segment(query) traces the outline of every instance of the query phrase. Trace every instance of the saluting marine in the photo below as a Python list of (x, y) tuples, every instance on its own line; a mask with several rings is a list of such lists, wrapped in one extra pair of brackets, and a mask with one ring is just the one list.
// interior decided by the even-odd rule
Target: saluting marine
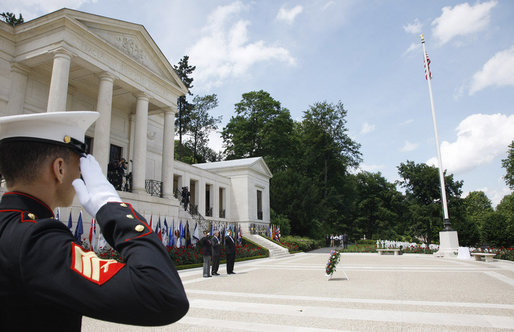
[[(189, 305), (181, 280), (170, 258), (158, 237), (130, 204), (122, 202), (117, 192), (104, 176), (99, 165), (93, 156), (85, 154), (84, 134), (87, 129), (100, 115), (96, 112), (69, 111), (0, 117), (0, 172), (6, 181), (8, 191), (2, 197), (0, 204), (0, 331), (26, 331), (31, 330), (80, 331), (82, 315), (113, 322), (150, 326), (165, 325), (177, 321), (187, 313)], [(83, 208), (96, 219), (107, 242), (122, 255), (124, 262), (100, 259), (95, 253), (82, 248), (65, 225), (54, 219), (53, 210), (58, 207), (70, 206), (76, 193)]]

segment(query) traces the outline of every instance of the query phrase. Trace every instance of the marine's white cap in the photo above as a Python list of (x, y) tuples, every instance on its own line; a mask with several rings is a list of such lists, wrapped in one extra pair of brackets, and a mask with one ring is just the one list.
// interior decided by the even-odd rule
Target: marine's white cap
[(85, 132), (94, 122), (99, 116), (99, 112), (81, 111), (69, 111), (67, 112), (51, 112), (17, 115), (0, 117), (0, 142), (14, 141), (43, 142), (66, 146), (79, 153), (85, 153)]

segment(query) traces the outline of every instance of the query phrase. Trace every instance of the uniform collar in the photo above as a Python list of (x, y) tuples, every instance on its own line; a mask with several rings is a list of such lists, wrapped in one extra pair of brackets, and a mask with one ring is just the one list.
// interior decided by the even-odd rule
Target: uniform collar
[(54, 218), (53, 212), (45, 203), (38, 199), (28, 194), (23, 193), (19, 192), (6, 192), (2, 197), (0, 204), (0, 209), (17, 209), (30, 212), (36, 215), (36, 219), (50, 218)]

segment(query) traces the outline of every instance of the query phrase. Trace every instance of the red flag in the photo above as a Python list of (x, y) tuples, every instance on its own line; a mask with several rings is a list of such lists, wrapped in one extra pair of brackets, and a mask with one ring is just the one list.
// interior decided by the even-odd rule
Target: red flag
[(427, 76), (427, 65), (428, 67), (428, 74), (431, 80), (432, 78), (432, 77), (430, 69), (430, 64), (431, 62), (429, 58), (428, 54), (426, 54), (426, 64), (424, 65), (425, 71), (425, 78), (428, 79)]

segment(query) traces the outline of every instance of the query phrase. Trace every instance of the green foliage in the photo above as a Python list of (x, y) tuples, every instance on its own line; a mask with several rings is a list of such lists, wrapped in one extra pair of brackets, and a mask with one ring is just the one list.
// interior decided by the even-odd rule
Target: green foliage
[(216, 94), (202, 96), (195, 96), (193, 100), (193, 108), (189, 116), (188, 133), (190, 137), (184, 144), (192, 153), (192, 159), (193, 163), (204, 163), (211, 160), (213, 155), (217, 155), (208, 146), (208, 136), (212, 131), (217, 129), (217, 124), (221, 122), (221, 117), (215, 118), (209, 114), (210, 110), (218, 106), (218, 100)]
[(506, 174), (504, 177), (506, 184), (511, 188), (509, 189), (514, 190), (514, 141), (512, 141), (512, 142), (508, 147), (509, 149), (506, 158), (502, 160), (502, 167), (506, 169)]
[(2, 12), (0, 15), (5, 22), (10, 25), (14, 27), (17, 25), (24, 23), (24, 18), (23, 20), (22, 14), (19, 14), (18, 18), (16, 18), (16, 15), (12, 13), (8, 12)]
[[(442, 229), (442, 222), (443, 218), (440, 187), (439, 172), (437, 168), (423, 163), (416, 164), (410, 160), (405, 163), (401, 163), (398, 168), (401, 179), (398, 183), (406, 189), (406, 200), (408, 207), (408, 213), (407, 217), (409, 221), (411, 235), (422, 238), (425, 243), (434, 243), (434, 239), (438, 238), (438, 234)], [(462, 181), (454, 181), (453, 175), (444, 175), (445, 181), (447, 202), (449, 207), (459, 205), (462, 185)], [(449, 211), (451, 219), (460, 220), (462, 219), (463, 210), (459, 209), (454, 209)]]
[(280, 229), (280, 232), (281, 236), (285, 236), (289, 235), (291, 231), (290, 220), (284, 215), (278, 214), (272, 209), (271, 208), (270, 214), (271, 224), (278, 225)]
[(298, 251), (302, 251), (305, 252), (320, 248), (324, 246), (324, 240), (312, 239), (312, 238), (296, 236), (284, 236), (280, 239), (282, 243), (288, 242), (287, 243), (295, 245), (298, 247)]
[(358, 227), (368, 239), (394, 239), (398, 237), (398, 233), (403, 231), (406, 227), (401, 222), (405, 209), (402, 194), (396, 190), (395, 185), (390, 183), (379, 173), (362, 172), (356, 175), (357, 187), (356, 207), (358, 216), (356, 220)]
[[(179, 134), (179, 146), (183, 145), (182, 137), (189, 129), (190, 120), (190, 116), (193, 109), (193, 105), (187, 101), (186, 96), (180, 96), (177, 101), (177, 107), (178, 111), (175, 122), (175, 127)], [(185, 55), (174, 68), (175, 71), (187, 89), (189, 90), (193, 87), (192, 83), (193, 81), (192, 74), (196, 68), (195, 66), (190, 66), (188, 62), (189, 56)], [(178, 151), (179, 159), (181, 156), (181, 150)], [(187, 93), (191, 95), (190, 91)]]

